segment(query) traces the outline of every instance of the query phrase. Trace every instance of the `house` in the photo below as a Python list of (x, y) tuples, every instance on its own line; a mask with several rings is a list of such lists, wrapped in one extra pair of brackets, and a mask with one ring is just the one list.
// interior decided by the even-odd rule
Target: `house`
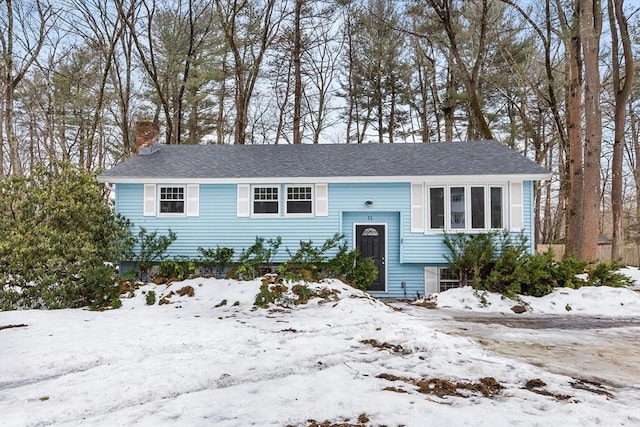
[[(282, 249), (297, 250), (300, 240), (310, 240), (318, 246), (336, 233), (344, 234), (347, 244), (360, 249), (361, 256), (373, 257), (379, 269), (378, 279), (369, 289), (374, 296), (399, 297), (429, 294), (457, 285), (455, 279), (447, 269), (444, 233), (477, 233), (504, 229), (527, 235), (533, 253), (534, 231), (533, 182), (549, 178), (549, 171), (495, 140), (469, 142), (410, 144), (262, 145), (159, 145), (142, 147), (138, 155), (102, 173), (97, 180), (115, 185), (115, 210), (133, 222), (134, 232), (140, 227), (157, 232), (175, 231), (178, 237), (169, 249), (168, 256), (198, 257), (198, 248), (232, 247), (238, 253), (252, 245), (257, 237), (282, 238)], [(286, 250), (280, 250), (274, 262), (287, 260)]]

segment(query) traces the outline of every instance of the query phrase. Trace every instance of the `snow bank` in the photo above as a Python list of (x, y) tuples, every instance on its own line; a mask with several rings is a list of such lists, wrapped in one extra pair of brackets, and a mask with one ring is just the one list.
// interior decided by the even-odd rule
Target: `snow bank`
[[(195, 279), (164, 286), (145, 285), (118, 310), (99, 312), (77, 309), (48, 311), (34, 310), (0, 312), (0, 326), (17, 326), (0, 330), (0, 413), (3, 427), (18, 426), (209, 426), (309, 426), (311, 421), (354, 424), (369, 418), (367, 425), (446, 426), (583, 425), (640, 425), (636, 388), (593, 390), (575, 387), (576, 379), (487, 351), (468, 338), (436, 331), (427, 321), (395, 309), (336, 280), (307, 285), (318, 292), (327, 289), (329, 298), (314, 298), (307, 304), (255, 309), (253, 302), (261, 281), (240, 282), (229, 280)], [(467, 389), (461, 390), (467, 397), (420, 393), (417, 382), (424, 379), (442, 379), (453, 383), (478, 384), (482, 378), (494, 379), (504, 388), (492, 398)], [(150, 291), (156, 293), (156, 304), (145, 304)], [(539, 390), (527, 389), (526, 384), (535, 378)], [(468, 288), (441, 295), (468, 295)], [(164, 296), (168, 304), (157, 304)]]
[(629, 317), (640, 316), (640, 293), (626, 288), (596, 287), (583, 287), (577, 290), (566, 288), (558, 288), (548, 295), (541, 297), (520, 296), (517, 300), (509, 299), (499, 294), (480, 291), (475, 291), (470, 287), (449, 290), (436, 295), (437, 307), (492, 313), (508, 313), (513, 314), (512, 308), (516, 305), (523, 305), (530, 314), (578, 315), (616, 317)]
[(511, 309), (515, 305), (522, 305), (526, 307), (528, 313), (537, 314), (572, 315), (613, 317), (640, 317), (640, 293), (634, 290), (640, 288), (640, 271), (632, 266), (620, 270), (636, 282), (635, 286), (630, 288), (594, 287), (583, 287), (575, 290), (568, 288), (556, 288), (552, 293), (542, 297), (520, 296), (516, 300), (510, 299), (498, 294), (481, 291), (475, 291), (470, 287), (452, 289), (435, 295), (437, 307), (491, 313), (514, 313)]

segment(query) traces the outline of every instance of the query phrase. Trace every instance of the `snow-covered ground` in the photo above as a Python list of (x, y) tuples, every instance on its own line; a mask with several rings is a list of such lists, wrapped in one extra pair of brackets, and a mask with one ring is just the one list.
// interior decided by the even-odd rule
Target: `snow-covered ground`
[(635, 281), (635, 285), (630, 288), (584, 287), (578, 289), (562, 288), (557, 289), (552, 293), (540, 298), (524, 296), (519, 297), (518, 301), (506, 298), (501, 295), (480, 291), (474, 291), (471, 287), (457, 288), (433, 296), (427, 300), (437, 303), (438, 308), (447, 308), (485, 313), (513, 313), (512, 308), (516, 305), (521, 305), (528, 310), (523, 315), (532, 314), (573, 315), (592, 316), (619, 317), (640, 316), (640, 296), (633, 290), (640, 290), (640, 269), (633, 267), (626, 267), (620, 271)]
[[(465, 288), (440, 294), (437, 302), (450, 308), (435, 310), (404, 304), (387, 305), (336, 281), (308, 285), (315, 290), (326, 288), (327, 299), (313, 298), (306, 304), (255, 310), (253, 303), (261, 283), (210, 279), (194, 279), (165, 286), (147, 285), (137, 290), (135, 297), (125, 300), (122, 309), (100, 312), (76, 310), (0, 312), (0, 327), (15, 326), (0, 330), (0, 425), (5, 426), (288, 426), (307, 426), (323, 422), (373, 426), (511, 426), (586, 425), (640, 426), (640, 385), (631, 378), (600, 385), (587, 381), (594, 376), (579, 370), (564, 375), (562, 370), (478, 343), (478, 334), (466, 331), (451, 319), (457, 314), (490, 309), (479, 307)], [(640, 293), (625, 289), (587, 288), (575, 291), (560, 290), (546, 298), (527, 301), (530, 311), (519, 316), (534, 316), (550, 313), (572, 316), (615, 316), (616, 320), (640, 316)], [(551, 329), (531, 335), (530, 352), (566, 338)], [(187, 287), (195, 289), (193, 297), (172, 295), (166, 305), (145, 305), (146, 294), (152, 289), (160, 297)], [(513, 303), (488, 294), (491, 310), (511, 313)], [(434, 392), (454, 383), (460, 396), (441, 396)], [(638, 337), (640, 327), (625, 327), (624, 332)], [(574, 344), (585, 344), (585, 339), (575, 330)], [(640, 357), (632, 342), (628, 357)], [(626, 271), (640, 283), (637, 269)]]

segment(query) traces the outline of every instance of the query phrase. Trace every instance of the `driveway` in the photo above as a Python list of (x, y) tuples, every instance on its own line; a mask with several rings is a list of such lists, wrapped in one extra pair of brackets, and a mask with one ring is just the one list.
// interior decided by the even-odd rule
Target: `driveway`
[(640, 395), (640, 318), (612, 318), (550, 315), (517, 315), (483, 314), (466, 311), (443, 309), (431, 309), (405, 304), (398, 304), (406, 314), (424, 319), (435, 329), (442, 332), (467, 337), (477, 342), (489, 351), (513, 358), (523, 360), (552, 372), (616, 387), (635, 387)]

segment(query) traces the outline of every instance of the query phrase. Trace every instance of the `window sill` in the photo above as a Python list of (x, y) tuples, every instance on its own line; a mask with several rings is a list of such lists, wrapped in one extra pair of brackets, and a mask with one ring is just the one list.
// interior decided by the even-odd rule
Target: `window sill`
[(500, 232), (505, 230), (518, 232), (523, 230), (518, 230), (503, 228), (497, 228), (493, 229), (429, 229), (424, 232), (425, 235), (431, 235), (454, 234), (460, 233), (465, 234), (480, 234), (494, 232)]
[(156, 215), (156, 217), (161, 218), (182, 218), (187, 216), (186, 213), (160, 213)]

